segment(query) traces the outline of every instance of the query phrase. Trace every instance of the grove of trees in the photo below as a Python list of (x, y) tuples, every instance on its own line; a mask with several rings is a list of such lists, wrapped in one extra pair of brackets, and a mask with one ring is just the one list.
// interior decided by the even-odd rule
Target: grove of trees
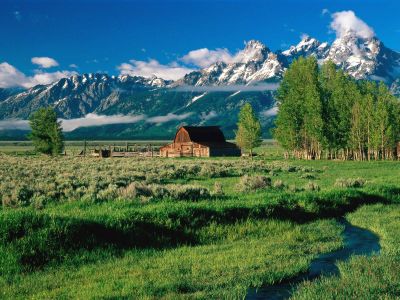
[(400, 101), (393, 96), (385, 84), (372, 81), (356, 81), (337, 68), (333, 62), (328, 62), (319, 67), (316, 59), (312, 57), (308, 58), (301, 57), (295, 60), (287, 71), (277, 92), (277, 98), (279, 110), (275, 123), (274, 136), (287, 151), (287, 156), (308, 159), (319, 159), (323, 158), (365, 160), (390, 159), (394, 158), (397, 143), (400, 139)]
[(61, 123), (57, 121), (56, 113), (53, 108), (49, 107), (45, 108), (41, 108), (32, 114), (29, 120), (31, 131), (29, 137), (32, 141), (36, 151), (44, 154), (56, 156), (62, 152), (64, 148), (64, 139), (61, 127)]

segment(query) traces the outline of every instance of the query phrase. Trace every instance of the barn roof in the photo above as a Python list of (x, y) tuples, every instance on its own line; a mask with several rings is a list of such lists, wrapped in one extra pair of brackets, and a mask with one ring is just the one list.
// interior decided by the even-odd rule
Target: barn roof
[(201, 143), (226, 143), (225, 138), (223, 133), (219, 127), (217, 126), (184, 126), (181, 128), (184, 128), (188, 133), (191, 140), (191, 141)]

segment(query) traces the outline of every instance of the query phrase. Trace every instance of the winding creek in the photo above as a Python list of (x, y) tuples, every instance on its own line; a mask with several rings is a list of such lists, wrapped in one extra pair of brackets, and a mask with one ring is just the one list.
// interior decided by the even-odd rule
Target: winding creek
[(274, 300), (283, 299), (288, 299), (295, 290), (299, 284), (306, 280), (312, 281), (322, 276), (339, 276), (340, 273), (336, 263), (340, 261), (346, 261), (353, 255), (365, 255), (369, 256), (379, 252), (380, 250), (379, 237), (372, 232), (353, 225), (344, 218), (337, 220), (345, 226), (344, 230), (342, 234), (344, 241), (344, 247), (336, 251), (320, 255), (312, 261), (307, 272), (275, 285), (265, 286), (258, 289), (250, 289), (246, 297), (247, 300), (262, 299)]

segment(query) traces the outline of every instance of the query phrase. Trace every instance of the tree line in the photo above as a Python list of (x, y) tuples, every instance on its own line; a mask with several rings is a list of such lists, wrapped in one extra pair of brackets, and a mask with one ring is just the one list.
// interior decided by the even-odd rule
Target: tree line
[(395, 157), (397, 144), (400, 140), (400, 102), (390, 91), (384, 83), (364, 80), (356, 81), (336, 67), (334, 63), (329, 61), (319, 67), (316, 59), (312, 57), (308, 58), (301, 57), (293, 62), (285, 74), (276, 95), (279, 111), (275, 122), (276, 128), (272, 131), (275, 138), (286, 151), (286, 156), (307, 159), (319, 159), (323, 158), (365, 160), (391, 159)]

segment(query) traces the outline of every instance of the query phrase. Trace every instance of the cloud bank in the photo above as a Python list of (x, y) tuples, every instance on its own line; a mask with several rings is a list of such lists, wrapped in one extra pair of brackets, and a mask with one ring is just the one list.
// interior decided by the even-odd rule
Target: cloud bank
[(122, 114), (108, 116), (104, 115), (100, 115), (89, 113), (85, 117), (72, 119), (59, 119), (62, 125), (63, 131), (68, 132), (72, 131), (80, 127), (87, 127), (103, 125), (120, 124), (124, 124), (135, 123), (144, 120), (145, 116), (143, 115), (120, 115)]
[(350, 31), (354, 32), (358, 37), (363, 38), (370, 38), (375, 36), (373, 29), (367, 25), (364, 21), (357, 17), (353, 11), (349, 10), (350, 11), (345, 11), (337, 12), (332, 14), (332, 21), (330, 25), (331, 29), (335, 31), (338, 38), (340, 38)]
[(57, 61), (52, 58), (48, 57), (33, 57), (31, 60), (32, 63), (38, 65), (43, 68), (48, 68), (55, 67), (59, 65)]
[(263, 115), (269, 117), (276, 116), (278, 113), (278, 108), (279, 107), (275, 106), (271, 108), (260, 113)]
[(62, 78), (69, 77), (78, 73), (71, 71), (63, 71), (49, 72), (38, 71), (32, 76), (27, 76), (12, 65), (6, 62), (2, 62), (4, 63), (0, 63), (0, 88), (21, 87), (26, 88), (30, 88), (36, 85), (40, 84), (44, 85), (49, 84)]
[(185, 75), (191, 72), (199, 70), (199, 68), (206, 68), (217, 62), (231, 63), (238, 62), (247, 62), (248, 58), (252, 56), (252, 53), (247, 53), (250, 51), (259, 51), (256, 49), (248, 50), (241, 50), (233, 54), (226, 48), (218, 48), (214, 50), (211, 50), (207, 48), (199, 48), (191, 51), (179, 58), (177, 60), (165, 65), (154, 59), (150, 59), (147, 61), (131, 60), (127, 63), (123, 63), (117, 67), (120, 71), (121, 75), (127, 74), (148, 77), (157, 76), (166, 79), (175, 80), (180, 79)]
[(28, 130), (30, 129), (28, 120), (12, 119), (9, 119), (5, 120), (0, 120), (0, 131), (3, 130)]
[(203, 112), (201, 113), (200, 117), (203, 121), (207, 121), (214, 118), (218, 116), (217, 112), (213, 110), (212, 109), (209, 113)]
[(189, 113), (186, 113), (179, 115), (171, 113), (166, 114), (168, 115), (163, 116), (159, 116), (151, 117), (146, 120), (147, 123), (154, 123), (158, 124), (165, 123), (171, 121), (178, 121), (186, 119), (188, 117), (194, 113), (191, 112), (187, 112)]
[[(179, 121), (187, 118), (194, 113), (191, 112), (181, 114), (177, 114), (171, 113), (164, 115), (149, 117), (143, 114), (137, 115), (124, 115), (120, 114), (114, 115), (98, 115), (93, 113), (89, 113), (84, 117), (72, 119), (64, 119), (60, 118), (62, 128), (64, 132), (70, 132), (78, 128), (117, 124), (131, 124), (143, 121), (147, 123), (160, 124), (172, 121)], [(0, 120), (0, 130), (29, 130), (30, 128), (28, 120), (14, 119), (8, 119), (6, 120)]]
[(166, 65), (160, 64), (156, 59), (151, 59), (148, 61), (144, 61), (132, 60), (128, 63), (124, 63), (118, 66), (121, 75), (133, 75), (147, 77), (157, 76), (168, 80), (176, 80), (182, 78), (186, 74), (195, 70), (184, 66), (181, 66), (175, 62)]
[(207, 48), (200, 48), (202, 49), (192, 50), (187, 54), (183, 56), (180, 60), (185, 63), (194, 65), (198, 67), (205, 68), (217, 62), (221, 62), (230, 63), (234, 61), (234, 56), (226, 49), (222, 49), (210, 50)]

